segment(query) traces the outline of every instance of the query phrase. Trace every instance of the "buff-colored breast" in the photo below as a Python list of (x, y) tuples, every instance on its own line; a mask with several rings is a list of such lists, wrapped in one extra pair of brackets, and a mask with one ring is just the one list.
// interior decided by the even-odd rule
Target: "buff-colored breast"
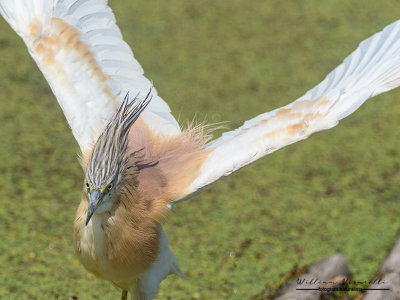
[[(209, 152), (203, 148), (206, 141), (205, 132), (202, 128), (194, 128), (172, 137), (163, 137), (153, 134), (146, 124), (139, 119), (131, 128), (128, 138), (128, 152), (137, 154), (131, 156), (130, 165), (140, 164), (144, 167), (129, 168), (131, 173), (125, 174), (124, 182), (118, 188), (111, 210), (100, 214), (95, 213), (86, 227), (85, 224), (88, 207), (87, 197), (83, 195), (77, 211), (74, 225), (75, 229), (75, 248), (80, 261), (87, 270), (97, 276), (105, 279), (124, 289), (128, 289), (141, 273), (150, 268), (157, 256), (159, 248), (159, 224), (166, 220), (169, 212), (168, 203), (178, 200), (190, 193), (189, 185), (196, 177)], [(90, 153), (85, 152), (81, 161), (85, 171)]]
[(144, 207), (140, 205), (127, 210), (123, 204), (115, 206), (111, 211), (100, 214), (94, 214), (91, 220), (86, 227), (85, 225), (88, 203), (84, 196), (78, 208), (74, 225), (75, 229), (75, 249), (79, 259), (83, 266), (90, 272), (97, 276), (105, 279), (124, 289), (128, 289), (141, 273), (148, 269), (155, 260), (157, 256), (159, 245), (159, 238), (158, 223), (154, 220), (148, 217)]

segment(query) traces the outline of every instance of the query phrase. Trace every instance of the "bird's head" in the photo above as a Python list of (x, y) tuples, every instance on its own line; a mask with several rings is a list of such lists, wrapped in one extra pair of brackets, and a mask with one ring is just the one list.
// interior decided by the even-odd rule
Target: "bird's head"
[(130, 128), (151, 100), (151, 90), (144, 99), (140, 99), (136, 98), (129, 103), (127, 95), (116, 114), (106, 126), (94, 146), (91, 153), (86, 170), (86, 174), (84, 182), (84, 191), (87, 196), (89, 203), (86, 226), (94, 213), (101, 213), (110, 210), (121, 188), (126, 184), (125, 179), (126, 171), (129, 167), (129, 155), (127, 155), (127, 137)]

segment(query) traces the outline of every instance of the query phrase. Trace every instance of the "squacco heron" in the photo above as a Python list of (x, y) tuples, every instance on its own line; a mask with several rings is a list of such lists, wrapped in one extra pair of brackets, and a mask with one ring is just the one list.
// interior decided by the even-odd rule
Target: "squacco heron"
[(123, 298), (129, 290), (133, 299), (154, 299), (162, 280), (169, 274), (184, 276), (170, 248), (162, 226), (173, 204), (189, 197), (196, 191), (254, 161), (283, 147), (309, 137), (312, 133), (334, 127), (340, 120), (353, 112), (369, 98), (397, 87), (400, 83), (400, 22), (395, 22), (365, 41), (319, 84), (304, 95), (286, 106), (260, 115), (246, 122), (241, 127), (209, 143), (206, 129), (200, 126), (181, 131), (168, 106), (157, 94), (150, 81), (143, 76), (143, 70), (122, 38), (111, 10), (103, 0), (0, 0), (1, 15), (24, 40), (32, 56), (48, 81), (62, 108), (82, 153), (82, 164), (85, 174), (82, 197), (75, 219), (75, 248), (80, 261), (89, 272), (111, 282), (123, 290)]

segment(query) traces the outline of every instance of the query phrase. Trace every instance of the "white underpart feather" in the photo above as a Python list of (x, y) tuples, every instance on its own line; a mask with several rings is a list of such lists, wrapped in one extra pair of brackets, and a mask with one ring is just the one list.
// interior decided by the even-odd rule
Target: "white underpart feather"
[[(143, 76), (143, 70), (134, 57), (130, 48), (123, 40), (111, 9), (107, 5), (107, 0), (0, 0), (0, 13), (11, 26), (24, 40), (32, 56), (48, 81), (62, 108), (74, 135), (82, 150), (90, 147), (100, 134), (105, 124), (117, 110), (128, 91), (132, 99), (136, 96), (144, 97), (152, 87), (152, 83)], [(141, 116), (152, 129), (164, 135), (180, 133), (179, 125), (171, 114), (168, 106), (157, 94), (153, 87), (153, 99)], [(94, 65), (89, 59), (94, 58)]]
[(160, 233), (160, 246), (158, 255), (155, 262), (152, 265), (149, 270), (148, 270), (141, 275), (136, 285), (132, 285), (130, 292), (131, 292), (131, 300), (142, 299), (152, 299), (156, 298), (159, 286), (162, 281), (170, 274), (174, 274), (184, 279), (184, 274), (180, 268), (178, 263), (168, 245), (168, 241), (166, 236), (161, 226), (159, 227)]
[(265, 113), (245, 122), (242, 127), (230, 132), (225, 133), (220, 137), (207, 145), (207, 149), (213, 149), (207, 161), (203, 164), (200, 176), (191, 185), (189, 189), (193, 192), (215, 181), (222, 176), (225, 176), (250, 163), (285, 146), (307, 138), (313, 133), (333, 127), (338, 124), (338, 121), (352, 113), (357, 109), (369, 98), (397, 87), (400, 83), (400, 21), (397, 21), (366, 40), (319, 84), (297, 100), (287, 106)]

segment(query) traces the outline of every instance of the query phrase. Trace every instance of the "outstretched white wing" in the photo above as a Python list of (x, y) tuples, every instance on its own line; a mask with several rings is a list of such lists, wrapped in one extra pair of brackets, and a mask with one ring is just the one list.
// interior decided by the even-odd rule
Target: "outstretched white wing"
[(331, 128), (338, 124), (338, 121), (352, 113), (369, 98), (390, 90), (400, 85), (400, 21), (397, 21), (366, 40), (319, 84), (294, 102), (284, 107), (265, 113), (245, 122), (243, 126), (233, 131), (225, 133), (219, 138), (213, 141), (206, 146), (211, 152), (208, 158), (203, 165), (200, 174), (190, 187), (190, 191), (193, 192), (215, 181), (220, 177), (225, 176), (254, 161), (283, 147), (307, 138), (315, 132)]
[[(0, 13), (16, 32), (22, 37), (35, 61), (49, 83), (61, 106), (74, 135), (82, 150), (89, 148), (99, 135), (105, 124), (115, 113), (127, 92), (133, 97), (146, 95), (152, 87), (151, 82), (143, 76), (143, 70), (140, 65), (135, 59), (130, 48), (123, 40), (113, 14), (105, 0), (0, 0)], [(168, 105), (159, 97), (153, 88), (153, 99), (141, 116), (154, 130), (165, 135), (174, 134), (180, 132), (179, 126), (171, 114)]]
[[(127, 92), (134, 96), (147, 95), (152, 85), (143, 75), (143, 70), (135, 59), (129, 47), (123, 40), (113, 14), (105, 0), (0, 0), (0, 12), (13, 29), (23, 38), (32, 56), (45, 76), (54, 92), (62, 108), (74, 135), (82, 150), (89, 148), (97, 138), (106, 123), (116, 111)], [(318, 85), (289, 105), (258, 116), (244, 123), (242, 127), (227, 133), (205, 146), (211, 152), (202, 167), (199, 176), (190, 184), (189, 191), (193, 192), (278, 149), (306, 138), (315, 132), (333, 127), (343, 118), (352, 113), (369, 98), (397, 87), (400, 83), (400, 22), (398, 21), (366, 40)], [(141, 116), (155, 131), (168, 135), (178, 133), (180, 129), (167, 104), (153, 91), (153, 100)]]

